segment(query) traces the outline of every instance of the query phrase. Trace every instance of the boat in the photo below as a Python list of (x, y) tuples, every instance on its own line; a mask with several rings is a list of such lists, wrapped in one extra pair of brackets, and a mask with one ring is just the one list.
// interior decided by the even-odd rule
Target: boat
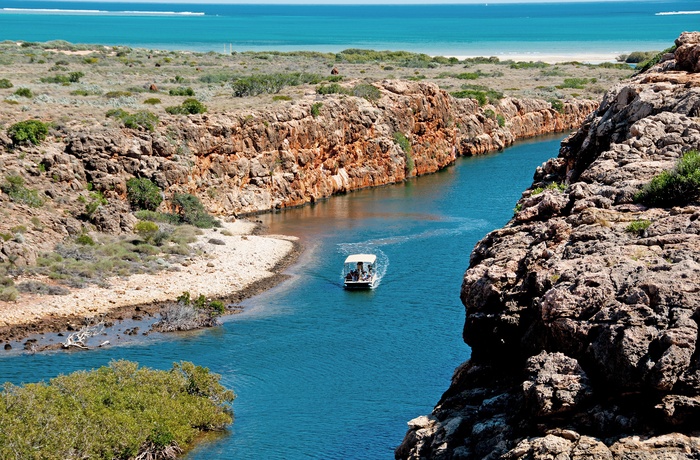
[(354, 254), (348, 256), (345, 261), (343, 270), (344, 286), (347, 289), (372, 289), (375, 285), (377, 273), (376, 260), (376, 255), (372, 254)]

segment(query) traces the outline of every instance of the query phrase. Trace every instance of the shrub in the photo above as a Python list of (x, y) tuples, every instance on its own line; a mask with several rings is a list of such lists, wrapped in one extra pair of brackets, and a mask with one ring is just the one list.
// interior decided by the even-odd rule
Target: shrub
[(6, 79), (2, 78), (4, 79), (0, 79), (0, 89), (5, 89), (12, 88), (13, 86), (13, 84), (9, 81), (11, 80)]
[(503, 115), (499, 114), (496, 117), (499, 127), (504, 127), (506, 123), (506, 121)]
[(38, 120), (26, 120), (13, 125), (7, 130), (7, 134), (15, 145), (29, 143), (37, 145), (47, 137), (49, 125)]
[(311, 109), (311, 114), (314, 118), (319, 116), (320, 114), (320, 109), (323, 105), (323, 103), (319, 102), (315, 102), (317, 103), (312, 104)]
[(36, 190), (26, 188), (24, 185), (24, 179), (18, 175), (8, 175), (6, 178), (6, 182), (0, 185), (0, 190), (9, 196), (12, 201), (25, 204), (34, 207), (40, 207), (44, 204), (44, 200), (39, 196)]
[(632, 233), (640, 236), (644, 234), (651, 224), (651, 221), (647, 220), (637, 220), (632, 222), (627, 226), (625, 230), (630, 233)]
[(639, 63), (650, 60), (656, 56), (660, 51), (635, 51), (625, 56), (620, 56), (621, 58), (624, 57), (624, 59), (617, 59), (623, 61), (627, 63)]
[(183, 115), (192, 114), (197, 114), (206, 112), (207, 110), (206, 106), (196, 99), (192, 98), (188, 98), (179, 106), (172, 106), (165, 109), (167, 113), (174, 114), (179, 114)]
[(76, 243), (80, 245), (89, 246), (95, 246), (96, 243), (95, 243), (94, 239), (87, 234), (80, 234), (76, 239)]
[(47, 77), (42, 77), (40, 80), (41, 82), (46, 83), (60, 84), (67, 85), (71, 83), (77, 83), (84, 76), (84, 72), (72, 72), (67, 75), (58, 74), (53, 76)]
[(673, 170), (663, 172), (655, 177), (640, 190), (634, 197), (635, 201), (640, 202), (646, 205), (662, 207), (683, 206), (697, 199), (700, 195), (700, 154), (695, 149), (684, 154), (679, 160)]
[(115, 118), (121, 120), (125, 127), (132, 129), (145, 129), (149, 131), (153, 131), (159, 122), (158, 116), (148, 111), (137, 111), (133, 115), (122, 109), (111, 109), (105, 113), (107, 118)]
[(272, 97), (273, 102), (274, 101), (291, 101), (292, 99), (293, 98), (287, 95), (276, 95)]
[(179, 88), (170, 89), (168, 93), (172, 96), (194, 96), (195, 94), (194, 90), (190, 87), (177, 87)]
[(570, 88), (573, 89), (582, 89), (590, 82), (594, 82), (593, 79), (584, 78), (580, 78), (576, 77), (577, 78), (565, 78), (562, 84), (557, 86), (558, 89)]
[(466, 73), (462, 73), (454, 75), (454, 77), (458, 79), (469, 80), (475, 80), (479, 78), (480, 74), (477, 72), (464, 72)]
[(651, 58), (638, 64), (635, 69), (640, 73), (645, 71), (649, 69), (655, 65), (660, 62), (661, 59), (665, 54), (674, 52), (676, 49), (676, 45), (662, 51)]
[(463, 85), (462, 90), (451, 93), (452, 96), (456, 98), (469, 98), (477, 100), (478, 104), (482, 106), (488, 103), (494, 103), (503, 98), (503, 93), (480, 85)]
[(89, 371), (80, 371), (51, 379), (48, 383), (37, 383), (18, 386), (7, 384), (0, 394), (0, 424), (3, 428), (3, 440), (0, 444), (0, 458), (173, 458), (205, 431), (222, 430), (232, 422), (231, 404), (235, 398), (235, 394), (220, 384), (220, 376), (186, 361), (175, 364), (168, 370), (155, 370), (139, 367), (137, 363), (122, 360), (110, 362), (108, 366)]
[(360, 83), (354, 86), (351, 92), (353, 96), (364, 98), (370, 101), (378, 100), (381, 96), (380, 90), (374, 86), (370, 84), (364, 83)]
[(149, 98), (145, 100), (142, 103), (152, 105), (156, 105), (161, 103), (161, 100), (157, 98)]
[(394, 140), (404, 153), (406, 158), (406, 166), (407, 174), (411, 174), (415, 166), (414, 161), (412, 157), (412, 149), (411, 144), (407, 137), (403, 133), (399, 132), (395, 132), (393, 136)]
[(127, 97), (132, 96), (132, 92), (128, 91), (110, 91), (106, 93), (105, 92), (104, 96), (109, 99), (114, 99), (122, 97)]
[(564, 109), (564, 102), (559, 99), (554, 98), (547, 101), (551, 103), (552, 109), (553, 109), (560, 113), (563, 113)]
[(322, 79), (319, 75), (304, 73), (290, 73), (286, 74), (280, 73), (257, 75), (239, 78), (233, 81), (231, 85), (233, 89), (234, 96), (238, 97), (253, 96), (263, 94), (276, 94), (286, 86), (296, 86), (302, 84), (318, 84)]
[(196, 196), (185, 193), (183, 194), (175, 194), (173, 197), (172, 202), (176, 207), (182, 221), (200, 228), (205, 228), (220, 227), (221, 225), (219, 221), (210, 216), (200, 201)]
[(103, 197), (103, 194), (99, 191), (89, 193), (89, 199), (81, 195), (78, 199), (80, 202), (85, 204), (84, 213), (78, 217), (86, 220), (90, 220), (99, 207), (107, 204), (107, 200)]
[(330, 84), (323, 84), (319, 85), (316, 89), (316, 93), (321, 95), (334, 94), (349, 94), (342, 86), (337, 83), (332, 83)]
[(151, 221), (139, 221), (134, 227), (134, 232), (142, 237), (147, 242), (152, 241), (155, 236), (159, 230), (159, 226)]
[(13, 302), (17, 300), (19, 293), (16, 287), (6, 287), (4, 288), (0, 288), (0, 301)]
[(146, 210), (153, 211), (160, 205), (163, 200), (162, 192), (160, 188), (150, 180), (146, 178), (131, 178), (126, 182), (127, 192), (127, 197), (132, 207)]

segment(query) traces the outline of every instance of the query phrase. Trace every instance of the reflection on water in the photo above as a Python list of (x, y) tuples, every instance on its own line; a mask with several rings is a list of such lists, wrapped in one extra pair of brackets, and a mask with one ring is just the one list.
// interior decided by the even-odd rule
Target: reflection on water
[[(289, 269), (290, 281), (245, 302), (246, 312), (227, 319), (223, 326), (183, 338), (174, 338), (140, 346), (115, 348), (86, 353), (55, 354), (0, 359), (0, 380), (33, 381), (63, 372), (100, 366), (115, 358), (131, 359), (152, 367), (169, 368), (174, 360), (191, 360), (221, 374), (223, 382), (238, 394), (234, 407), (237, 419), (228, 435), (210, 440), (189, 454), (189, 459), (284, 459), (313, 458), (374, 459), (391, 458), (407, 428), (406, 421), (430, 411), (448, 385), (454, 368), (469, 357), (469, 349), (460, 339), (465, 311), (459, 300), (459, 288), (473, 245), (490, 230), (504, 224), (512, 215), (512, 209), (522, 190), (529, 186), (534, 168), (558, 151), (558, 137), (522, 144), (501, 154), (462, 160), (448, 170), (393, 186), (356, 192), (300, 208), (258, 216), (272, 233), (298, 235), (307, 249), (297, 264)], [(351, 252), (372, 252), (379, 256), (385, 269), (380, 286), (373, 290), (354, 292), (343, 290), (340, 274), (345, 256)]]

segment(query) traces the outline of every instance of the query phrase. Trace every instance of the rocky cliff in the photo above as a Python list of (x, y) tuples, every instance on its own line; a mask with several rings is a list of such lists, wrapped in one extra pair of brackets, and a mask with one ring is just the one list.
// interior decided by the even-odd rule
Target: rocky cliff
[(700, 305), (700, 206), (697, 202), (669, 208), (648, 207), (635, 203), (635, 194), (658, 173), (673, 169), (683, 153), (700, 147), (700, 33), (685, 33), (677, 40), (675, 54), (666, 54), (656, 66), (609, 91), (581, 129), (563, 142), (559, 156), (536, 170), (533, 187), (524, 193), (513, 219), (503, 228), (489, 234), (475, 246), (460, 294), (467, 311), (463, 338), (472, 348), (472, 358), (457, 369), (451, 385), (430, 415), (413, 419), (403, 443), (396, 451), (396, 458), (469, 459), (603, 459), (700, 458), (700, 356), (698, 328)]
[(548, 101), (503, 99), (495, 105), (479, 106), (474, 99), (456, 99), (432, 84), (390, 80), (377, 85), (381, 96), (372, 101), (357, 97), (333, 95), (323, 96), (313, 95), (272, 110), (168, 117), (151, 132), (105, 126), (56, 127), (49, 139), (37, 147), (10, 148), (10, 140), (0, 133), (0, 166), (6, 174), (20, 174), (50, 202), (40, 209), (14, 203), (0, 193), (0, 203), (11, 211), (0, 224), (0, 232), (8, 234), (13, 226), (24, 224), (31, 217), (43, 222), (41, 232), (25, 232), (26, 245), (8, 241), (0, 252), (20, 263), (32, 263), (37, 248), (50, 249), (50, 245), (67, 235), (82, 233), (85, 223), (75, 220), (77, 194), (90, 201), (86, 186), (104, 193), (108, 204), (101, 204), (90, 220), (97, 230), (115, 233), (129, 231), (135, 221), (125, 202), (126, 181), (134, 176), (152, 179), (164, 192), (166, 200), (176, 191), (196, 194), (211, 212), (222, 215), (260, 212), (308, 203), (339, 193), (402, 181), (409, 176), (432, 173), (453, 163), (458, 155), (474, 155), (504, 148), (519, 138), (573, 129), (598, 105), (587, 100), (571, 100), (556, 112)]

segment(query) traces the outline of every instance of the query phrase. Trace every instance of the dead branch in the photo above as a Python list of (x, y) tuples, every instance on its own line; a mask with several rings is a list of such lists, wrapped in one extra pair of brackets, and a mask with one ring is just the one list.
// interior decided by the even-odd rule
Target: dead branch
[(86, 319), (86, 325), (78, 331), (71, 333), (62, 344), (63, 348), (76, 347), (82, 349), (89, 349), (86, 342), (91, 338), (100, 334), (104, 331), (105, 327), (104, 320), (100, 319), (98, 323), (92, 325), (92, 320)]

